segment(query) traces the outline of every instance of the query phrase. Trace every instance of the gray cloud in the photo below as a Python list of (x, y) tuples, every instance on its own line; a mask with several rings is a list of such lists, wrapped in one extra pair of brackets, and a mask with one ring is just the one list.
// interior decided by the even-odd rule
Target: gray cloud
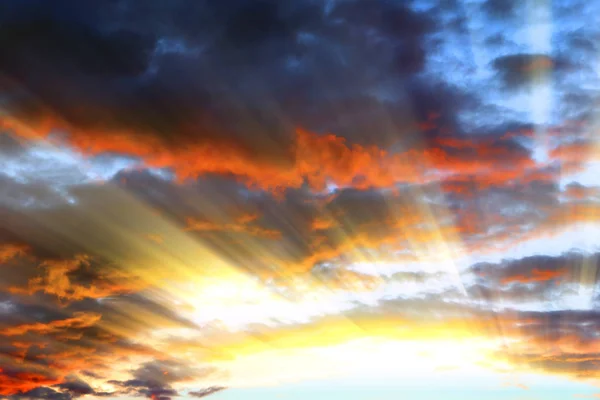
[(513, 54), (496, 58), (491, 65), (498, 74), (506, 89), (519, 89), (534, 84), (539, 83), (539, 79), (550, 73), (558, 73), (568, 71), (571, 65), (568, 61), (560, 58), (554, 58), (546, 55), (538, 54)]
[[(109, 383), (120, 387), (123, 393), (145, 396), (149, 398), (166, 400), (179, 395), (177, 391), (172, 388), (171, 384), (178, 382), (194, 379), (212, 374), (214, 369), (197, 370), (175, 361), (159, 361), (157, 360), (143, 364), (137, 369), (132, 372), (133, 379), (125, 381), (109, 381)], [(223, 389), (219, 388), (211, 391), (209, 387), (207, 395)]]

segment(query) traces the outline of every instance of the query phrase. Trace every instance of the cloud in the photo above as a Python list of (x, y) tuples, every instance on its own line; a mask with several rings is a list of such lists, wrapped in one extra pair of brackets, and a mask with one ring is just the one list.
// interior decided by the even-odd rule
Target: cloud
[(116, 393), (104, 392), (96, 392), (91, 386), (85, 382), (76, 378), (73, 378), (53, 386), (53, 388), (49, 387), (38, 387), (34, 389), (25, 391), (21, 391), (8, 396), (8, 399), (14, 400), (31, 399), (60, 400), (69, 400), (92, 394), (95, 397), (107, 397), (116, 395)]
[(591, 187), (580, 184), (575, 182), (569, 184), (565, 186), (564, 195), (570, 200), (584, 200), (592, 198), (598, 198), (600, 195), (600, 188), (596, 187)]
[(161, 361), (156, 360), (144, 364), (132, 372), (133, 379), (122, 381), (108, 381), (112, 384), (119, 387), (124, 393), (129, 394), (140, 395), (157, 400), (164, 400), (169, 399), (173, 396), (179, 396), (178, 392), (171, 387), (173, 383), (189, 381), (204, 376), (209, 375), (215, 371), (211, 369), (200, 370), (189, 367), (184, 364), (171, 360)]
[(56, 74), (59, 68), (66, 72), (88, 75), (126, 76), (139, 74), (146, 69), (152, 49), (152, 42), (133, 32), (121, 31), (103, 34), (86, 25), (73, 22), (59, 24), (57, 20), (37, 16), (26, 22), (16, 19), (11, 23), (4, 23), (0, 34), (2, 45), (6, 50), (0, 60), (0, 70), (14, 79), (32, 79), (31, 68)]
[(50, 400), (70, 400), (73, 398), (70, 394), (57, 391), (47, 387), (39, 387), (20, 394), (14, 394), (8, 398), (17, 400), (24, 399), (31, 400), (35, 399)]
[[(141, 7), (128, 0), (82, 5), (67, 1), (26, 0), (0, 3), (0, 44), (7, 49), (0, 57), (1, 117), (0, 156), (7, 166), (0, 173), (1, 262), (0, 315), (0, 394), (25, 398), (53, 398), (139, 396), (163, 400), (180, 395), (202, 397), (236, 385), (244, 378), (233, 374), (241, 358), (277, 354), (280, 349), (329, 348), (363, 338), (421, 341), (470, 337), (511, 344), (502, 359), (513, 365), (564, 374), (594, 375), (597, 359), (595, 295), (596, 255), (582, 254), (583, 242), (595, 238), (580, 227), (598, 223), (598, 190), (572, 176), (596, 161), (591, 117), (596, 80), (587, 78), (581, 55), (594, 51), (593, 36), (585, 29), (559, 4), (561, 20), (552, 26), (555, 54), (523, 53), (529, 46), (518, 16), (517, 3), (488, 0), (465, 10), (456, 1), (435, 5), (368, 0), (334, 1), (149, 1)], [(519, 90), (553, 73), (555, 106), (541, 128), (530, 121)], [(494, 74), (507, 91), (495, 91)], [(577, 228), (554, 240), (555, 233)]]
[(317, 216), (311, 223), (311, 228), (316, 231), (328, 230), (329, 229), (334, 228), (337, 223), (334, 218), (332, 218), (328, 216)]
[(95, 394), (94, 389), (87, 383), (79, 379), (75, 378), (76, 379), (70, 379), (55, 386), (67, 392), (73, 396), (76, 397), (82, 396), (90, 394)]
[(193, 397), (198, 398), (204, 397), (212, 394), (227, 389), (223, 387), (213, 386), (214, 387), (210, 387), (196, 391), (192, 391), (188, 392), (188, 395)]
[[(434, 23), (424, 14), (417, 13), (407, 7), (386, 2), (348, 2), (337, 4), (331, 12), (325, 13), (322, 6), (307, 0), (288, 6), (273, 1), (234, 2), (225, 7), (209, 2), (191, 6), (180, 2), (158, 8), (148, 7), (144, 12), (132, 13), (128, 7), (111, 6), (92, 14), (79, 8), (71, 10), (68, 18), (55, 11), (19, 8), (19, 17), (4, 26), (4, 37), (11, 50), (4, 61), (3, 73), (14, 81), (9, 103), (12, 114), (26, 120), (51, 118), (76, 131), (137, 132), (136, 137), (151, 137), (150, 143), (168, 147), (180, 141), (196, 145), (204, 143), (218, 152), (233, 141), (245, 153), (259, 158), (280, 159), (286, 152), (294, 126), (306, 125), (294, 117), (309, 114), (314, 105), (330, 103), (326, 97), (311, 98), (325, 83), (334, 90), (344, 85), (355, 93), (370, 85), (372, 71), (388, 71), (404, 76), (422, 70), (426, 54), (422, 38), (433, 30)], [(385, 40), (373, 41), (370, 34), (377, 29)], [(282, 113), (274, 113), (266, 107), (279, 104), (283, 106)], [(375, 78), (375, 86), (385, 84), (387, 77)], [(67, 69), (71, 71), (67, 80), (57, 72)], [(263, 140), (261, 132), (271, 132), (272, 140)], [(299, 63), (296, 71), (288, 65), (291, 61)], [(247, 83), (252, 76), (258, 90)], [(353, 63), (354, 69), (344, 68), (348, 62)], [(113, 26), (109, 33), (104, 28), (106, 24)], [(137, 141), (137, 147), (144, 147), (143, 142)], [(217, 82), (231, 82), (224, 87)]]
[(399, 183), (423, 183), (435, 179), (435, 175), (428, 177), (427, 171), (439, 171), (440, 175), (475, 176), (486, 175), (487, 179), (480, 181), (492, 183), (516, 179), (523, 168), (533, 168), (535, 164), (526, 151), (514, 143), (509, 142), (487, 143), (483, 142), (470, 148), (458, 148), (449, 146), (420, 150), (416, 149), (395, 153), (373, 146), (363, 146), (349, 143), (343, 138), (332, 134), (319, 135), (298, 129), (293, 152), (296, 161), (285, 166), (270, 162), (259, 162), (235, 147), (216, 147), (212, 145), (189, 146), (174, 152), (156, 141), (138, 141), (135, 134), (119, 133), (114, 134), (104, 133), (103, 140), (89, 132), (74, 135), (72, 143), (81, 150), (93, 155), (109, 152), (118, 152), (143, 158), (147, 166), (158, 168), (173, 168), (177, 176), (182, 180), (210, 174), (235, 175), (250, 187), (277, 192), (289, 188), (301, 188), (305, 182), (315, 191), (323, 192), (330, 183), (339, 187), (370, 188), (390, 188)]
[(70, 318), (52, 321), (46, 324), (44, 323), (40, 323), (24, 324), (11, 327), (5, 327), (0, 330), (0, 336), (19, 336), (29, 333), (33, 333), (45, 335), (52, 334), (71, 328), (80, 329), (90, 327), (97, 323), (101, 319), (101, 315), (93, 313), (77, 312)]
[(30, 248), (26, 245), (22, 244), (8, 243), (0, 244), (0, 263), (4, 264), (5, 263), (16, 257), (21, 256), (27, 253)]
[(434, 29), (434, 22), (424, 14), (416, 13), (409, 8), (389, 2), (379, 2), (375, 3), (362, 0), (343, 2), (333, 8), (330, 18), (335, 19), (341, 19), (348, 23), (360, 28), (375, 28), (396, 43), (393, 56), (393, 70), (397, 73), (411, 73), (420, 71), (424, 67), (426, 54), (419, 39)]
[(539, 83), (539, 80), (551, 72), (563, 72), (569, 69), (570, 64), (565, 60), (540, 54), (513, 54), (496, 58), (491, 65), (498, 74), (506, 89), (519, 89), (531, 84)]
[(498, 287), (498, 285), (509, 285), (513, 283), (527, 284), (530, 283), (543, 283), (549, 281), (560, 281), (564, 283), (568, 281), (576, 281), (579, 269), (596, 262), (593, 255), (585, 255), (574, 252), (564, 254), (558, 257), (544, 256), (540, 255), (527, 257), (515, 260), (507, 260), (500, 264), (480, 263), (473, 265), (470, 269), (473, 273), (484, 281), (487, 281), (491, 287)]
[(577, 167), (587, 161), (594, 161), (598, 159), (598, 151), (595, 145), (592, 143), (581, 141), (576, 141), (571, 143), (565, 143), (558, 146), (552, 150), (551, 155), (554, 158), (563, 161), (568, 166), (573, 166)]
[(591, 311), (584, 312), (580, 311), (565, 310), (559, 312), (537, 313), (524, 314), (520, 316), (525, 323), (521, 329), (510, 335), (516, 337), (514, 344), (510, 346), (504, 358), (517, 365), (523, 365), (535, 371), (544, 371), (554, 374), (562, 374), (585, 379), (596, 378), (595, 366), (598, 361), (598, 346), (595, 340), (591, 339), (590, 334), (594, 329), (595, 312)]
[(500, 0), (488, 0), (483, 3), (482, 9), (489, 15), (494, 18), (503, 18), (510, 17), (514, 16), (516, 6), (515, 1), (511, 0), (504, 1)]
[(6, 396), (13, 395), (17, 395), (20, 393), (30, 393), (31, 398), (38, 398), (45, 395), (47, 396), (55, 394), (60, 396), (63, 394), (57, 394), (57, 392), (44, 386), (59, 383), (62, 379), (35, 373), (19, 372), (13, 373), (2, 370), (0, 373), (0, 394)]
[(512, 276), (504, 278), (502, 281), (503, 284), (509, 284), (515, 282), (523, 283), (542, 282), (546, 281), (559, 279), (565, 275), (565, 270), (560, 270), (554, 271), (533, 269), (530, 276), (522, 275)]
[(249, 214), (245, 215), (241, 215), (236, 221), (228, 223), (226, 222), (217, 223), (210, 221), (197, 219), (189, 216), (186, 220), (187, 225), (186, 230), (196, 232), (211, 232), (218, 231), (234, 233), (243, 233), (256, 236), (263, 237), (270, 239), (278, 239), (282, 236), (280, 232), (272, 229), (268, 229), (258, 226), (253, 222), (259, 217), (255, 214)]
[[(23, 304), (14, 299), (16, 305), (9, 315), (2, 315), (0, 335), (5, 338), (0, 346), (0, 394), (28, 396), (30, 390), (38, 388), (52, 388), (60, 393), (74, 397), (89, 395), (104, 397), (115, 395), (105, 390), (96, 390), (97, 385), (106, 388), (104, 374), (114, 374), (120, 365), (126, 368), (134, 360), (145, 357), (155, 357), (160, 353), (142, 344), (134, 343), (123, 335), (123, 330), (118, 334), (100, 324), (100, 316), (109, 317), (110, 309), (88, 304), (85, 308), (89, 311), (74, 312), (72, 317), (60, 319), (54, 315), (58, 311), (54, 308), (44, 308)], [(15, 324), (11, 321), (25, 321), (34, 319), (42, 322)], [(81, 373), (93, 369), (96, 373)], [(64, 315), (67, 310), (63, 308), (59, 311)], [(82, 381), (83, 376), (92, 381)], [(93, 308), (97, 313), (92, 313)], [(29, 302), (35, 299), (29, 298)]]
[(119, 294), (131, 293), (142, 288), (141, 283), (130, 281), (123, 273), (106, 268), (101, 272), (93, 272), (97, 267), (92, 264), (93, 259), (86, 255), (76, 255), (72, 260), (46, 260), (39, 265), (46, 271), (45, 276), (33, 278), (29, 280), (27, 288), (12, 287), (8, 289), (13, 293), (30, 294), (41, 292), (58, 297), (59, 301), (66, 302), (79, 301), (89, 297), (97, 299)]

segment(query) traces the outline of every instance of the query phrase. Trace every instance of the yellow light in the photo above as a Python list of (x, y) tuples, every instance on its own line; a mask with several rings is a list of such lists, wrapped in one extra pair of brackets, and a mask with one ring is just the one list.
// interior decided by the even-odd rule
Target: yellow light
[(320, 347), (298, 348), (279, 348), (241, 356), (236, 358), (234, 362), (225, 362), (221, 365), (236, 379), (226, 384), (240, 387), (270, 385), (311, 380), (338, 378), (343, 379), (390, 379), (412, 377), (430, 378), (434, 375), (459, 370), (461, 374), (475, 375), (487, 372), (483, 364), (490, 365), (489, 352), (495, 344), (482, 339), (458, 340), (394, 340), (373, 337), (353, 340), (339, 344)]

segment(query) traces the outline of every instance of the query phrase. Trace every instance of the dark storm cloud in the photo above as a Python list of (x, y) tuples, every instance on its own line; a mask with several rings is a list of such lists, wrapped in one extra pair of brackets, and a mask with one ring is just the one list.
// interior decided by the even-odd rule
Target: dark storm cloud
[(495, 59), (492, 63), (492, 67), (498, 74), (502, 82), (507, 89), (517, 89), (522, 88), (528, 85), (538, 83), (539, 79), (550, 74), (568, 71), (571, 66), (570, 62), (561, 58), (554, 58), (546, 55), (538, 54), (511, 54), (513, 55), (502, 56)]
[[(0, 68), (7, 80), (5, 86), (13, 95), (9, 105), (15, 115), (34, 112), (41, 107), (76, 127), (125, 128), (160, 137), (164, 146), (174, 145), (173, 139), (222, 141), (228, 138), (257, 154), (266, 150), (273, 158), (288, 146), (291, 129), (296, 125), (311, 125), (309, 110), (359, 93), (383, 87), (409, 74), (422, 70), (426, 54), (422, 38), (436, 27), (428, 17), (389, 1), (339, 3), (328, 15), (317, 2), (305, 1), (289, 5), (273, 1), (231, 1), (168, 4), (149, 3), (139, 8), (127, 2), (113, 2), (95, 18), (79, 6), (65, 13), (49, 12), (40, 2), (9, 13), (18, 16), (2, 26), (1, 38), (7, 44)], [(423, 97), (422, 90), (408, 87), (408, 95), (420, 109)], [(269, 141), (253, 139), (268, 132), (277, 151), (269, 151)], [(340, 118), (353, 112), (341, 108), (334, 113)]]
[(433, 79), (415, 79), (407, 82), (405, 86), (404, 107), (410, 110), (414, 119), (418, 122), (418, 131), (426, 145), (435, 145), (435, 139), (441, 136), (449, 136), (460, 135), (464, 129), (458, 119), (460, 112), (467, 109), (479, 106), (481, 103), (478, 95), (448, 83), (441, 80), (437, 81)]
[[(93, 109), (110, 104), (119, 92), (117, 80), (136, 77), (147, 69), (154, 46), (154, 39), (126, 29), (107, 29), (83, 15), (84, 10), (77, 6), (65, 13), (56, 12), (60, 6), (52, 12), (42, 2), (28, 2), (21, 7), (16, 7), (9, 3), (2, 3), (3, 8), (17, 8), (14, 12), (3, 13), (4, 20), (0, 32), (0, 41), (5, 50), (0, 59), (0, 83), (5, 92), (13, 95), (13, 101), (9, 102), (9, 108), (18, 115), (22, 113), (32, 115), (47, 112), (46, 108), (77, 125), (88, 124), (95, 117), (85, 113), (96, 113)], [(76, 109), (83, 105), (86, 111)]]
[(394, 69), (397, 73), (411, 73), (420, 71), (424, 65), (426, 54), (420, 39), (425, 34), (434, 30), (434, 22), (424, 14), (416, 14), (408, 8), (391, 1), (381, 0), (376, 1), (356, 0), (357, 1), (340, 2), (333, 10), (330, 15), (333, 20), (341, 19), (356, 28), (369, 29), (375, 27), (379, 32), (382, 38), (392, 41), (396, 47), (392, 60)]
[(4, 50), (0, 59), (0, 65), (3, 73), (17, 80), (26, 81), (32, 78), (30, 69), (34, 68), (37, 71), (48, 71), (52, 77), (67, 73), (72, 74), (77, 73), (85, 76), (110, 77), (136, 76), (146, 70), (152, 50), (152, 40), (146, 41), (136, 33), (125, 31), (112, 32), (104, 35), (85, 25), (81, 25), (39, 17), (35, 19), (24, 21), (17, 19), (12, 23), (4, 22), (0, 32), (1, 44)]
[[(181, 168), (176, 161), (186, 144), (218, 143), (235, 149), (233, 157), (242, 156), (241, 163), (269, 160), (284, 170), (294, 163), (294, 129), (299, 126), (348, 138), (350, 143), (370, 144), (405, 149), (428, 144), (442, 133), (451, 134), (461, 129), (456, 117), (460, 111), (478, 104), (477, 97), (442, 80), (412, 76), (421, 66), (402, 72), (387, 57), (391, 54), (403, 54), (404, 49), (423, 48), (425, 36), (439, 28), (428, 16), (392, 2), (342, 2), (328, 13), (309, 1), (291, 6), (267, 1), (256, 3), (233, 2), (227, 7), (213, 3), (191, 6), (149, 5), (134, 16), (135, 7), (109, 7), (115, 18), (109, 25), (104, 12), (96, 22), (84, 17), (80, 24), (101, 34), (127, 29), (145, 39), (147, 44), (138, 46), (141, 54), (149, 53), (146, 47), (153, 39), (155, 50), (144, 73), (116, 78), (83, 69), (69, 78), (71, 85), (55, 90), (80, 92), (84, 98), (49, 107), (59, 118), (67, 120), (72, 128), (94, 128), (89, 132), (70, 132), (79, 150), (123, 152), (159, 160), (167, 167)], [(201, 19), (209, 15), (221, 24), (211, 23), (189, 37), (182, 34), (185, 24), (168, 25), (196, 15)], [(10, 199), (13, 203), (21, 203), (46, 196), (51, 204), (66, 196), (64, 191), (49, 190), (45, 193), (30, 193), (19, 187), (20, 197)], [(184, 174), (180, 170), (178, 176), (192, 177), (206, 172), (192, 167)], [(244, 51), (259, 52), (238, 62), (232, 54)], [(300, 55), (294, 54), (296, 66), (290, 69), (290, 50), (303, 48)], [(124, 134), (105, 134), (107, 130), (127, 129)], [(398, 57), (411, 65), (415, 64), (409, 55)], [(218, 159), (213, 164), (222, 166), (226, 161)], [(70, 12), (71, 21), (81, 10)], [(294, 45), (280, 45), (282, 40)], [(257, 56), (267, 51), (265, 59)]]

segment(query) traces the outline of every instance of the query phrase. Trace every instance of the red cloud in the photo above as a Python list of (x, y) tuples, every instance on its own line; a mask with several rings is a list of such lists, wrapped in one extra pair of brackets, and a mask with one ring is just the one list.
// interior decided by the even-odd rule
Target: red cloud
[(42, 374), (29, 372), (8, 373), (0, 369), (0, 395), (7, 396), (23, 393), (42, 386), (49, 386), (61, 383), (64, 378), (48, 376)]

